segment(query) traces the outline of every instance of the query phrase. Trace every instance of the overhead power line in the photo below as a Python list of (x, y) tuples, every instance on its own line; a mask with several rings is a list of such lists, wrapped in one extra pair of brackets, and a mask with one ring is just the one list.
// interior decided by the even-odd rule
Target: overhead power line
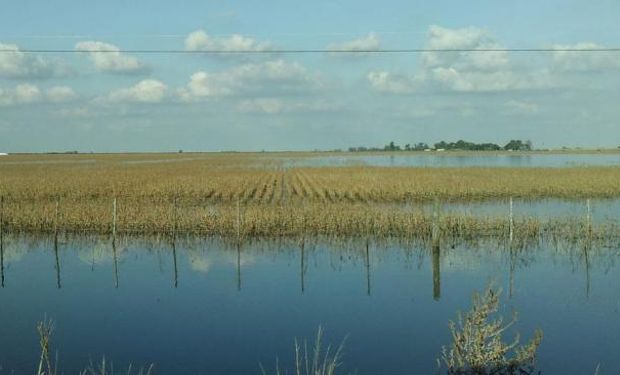
[(447, 49), (419, 48), (393, 49), (359, 49), (355, 50), (341, 49), (276, 49), (254, 50), (198, 50), (158, 49), (137, 49), (115, 50), (96, 50), (80, 51), (72, 49), (0, 49), (0, 53), (13, 53), (17, 52), (28, 53), (38, 53), (42, 54), (55, 53), (63, 54), (72, 53), (121, 53), (144, 54), (326, 54), (387, 54), (410, 53), (424, 53), (428, 52), (439, 53), (462, 52), (484, 53), (497, 52), (533, 53), (566, 52), (591, 53), (600, 52), (620, 52), (620, 47), (616, 48), (602, 48), (469, 48)]

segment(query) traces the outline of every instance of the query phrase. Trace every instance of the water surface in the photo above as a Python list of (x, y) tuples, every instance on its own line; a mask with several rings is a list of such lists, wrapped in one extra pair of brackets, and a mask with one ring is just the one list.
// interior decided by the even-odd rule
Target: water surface
[(302, 158), (292, 158), (285, 161), (285, 165), (289, 167), (303, 166), (308, 167), (368, 166), (391, 167), (521, 167), (525, 168), (542, 167), (571, 167), (594, 166), (620, 166), (620, 154), (530, 154), (490, 154), (486, 155), (478, 153), (467, 154), (459, 153), (450, 153), (426, 152), (408, 153), (404, 153), (370, 155), (366, 154), (344, 153), (340, 155), (316, 156), (310, 156)]
[(259, 362), (271, 369), (277, 356), (283, 366), (292, 365), (294, 338), (312, 337), (318, 325), (324, 326), (327, 341), (337, 345), (347, 334), (343, 373), (433, 373), (442, 346), (449, 343), (448, 321), (455, 318), (457, 311), (469, 309), (471, 292), (484, 288), (491, 280), (504, 289), (501, 309), (508, 317), (513, 308), (519, 311), (519, 323), (508, 332), (511, 338), (516, 328), (527, 338), (538, 327), (544, 330), (544, 340), (539, 353), (539, 364), (543, 374), (592, 373), (599, 363), (603, 375), (620, 373), (620, 291), (619, 244), (596, 247), (585, 253), (583, 248), (542, 243), (527, 249), (511, 251), (492, 241), (449, 247), (434, 252), (420, 244), (378, 243), (352, 240), (341, 244), (326, 240), (295, 242), (258, 242), (235, 247), (216, 239), (178, 239), (173, 245), (169, 239), (121, 239), (114, 251), (108, 238), (96, 237), (60, 238), (56, 249), (52, 239), (9, 235), (4, 238), (4, 287), (0, 289), (0, 362), (5, 372), (32, 373), (39, 357), (35, 323), (46, 315), (57, 322), (53, 343), (65, 373), (72, 373), (103, 354), (118, 365), (156, 363), (157, 373), (174, 374), (200, 373), (219, 374), (259, 373)]

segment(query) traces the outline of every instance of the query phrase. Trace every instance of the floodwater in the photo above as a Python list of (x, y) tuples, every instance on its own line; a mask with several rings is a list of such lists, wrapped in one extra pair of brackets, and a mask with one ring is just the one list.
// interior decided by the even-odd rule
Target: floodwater
[(45, 316), (57, 322), (51, 349), (58, 352), (61, 373), (71, 373), (104, 356), (117, 367), (155, 363), (157, 373), (172, 374), (204, 373), (215, 374), (260, 373), (259, 363), (271, 371), (278, 357), (281, 366), (290, 369), (294, 356), (294, 338), (312, 338), (319, 324), (325, 329), (325, 341), (337, 346), (346, 335), (342, 373), (375, 374), (400, 373), (433, 374), (442, 346), (450, 343), (448, 321), (469, 308), (471, 294), (492, 282), (503, 289), (501, 310), (508, 320), (513, 309), (519, 311), (519, 322), (506, 332), (509, 341), (517, 329), (526, 340), (537, 327), (545, 332), (537, 363), (544, 374), (592, 374), (599, 365), (601, 374), (620, 374), (620, 266), (620, 244), (599, 245), (589, 249), (540, 243), (530, 248), (512, 251), (490, 241), (431, 250), (420, 244), (383, 243), (359, 241), (337, 243), (324, 239), (300, 242), (257, 242), (236, 247), (215, 239), (181, 238), (172, 243), (172, 239), (124, 238), (113, 249), (109, 237), (59, 237), (56, 247), (52, 238), (37, 238), (5, 234), (3, 246), (3, 286), (0, 290), (0, 363), (4, 372), (33, 373), (39, 358), (35, 324)]
[(286, 167), (322, 167), (355, 166), (404, 167), (527, 167), (531, 168), (538, 167), (570, 167), (593, 166), (620, 166), (620, 154), (524, 154), (520, 153), (512, 155), (500, 154), (490, 154), (486, 155), (478, 153), (467, 154), (459, 153), (455, 154), (436, 152), (418, 152), (412, 153), (379, 154), (375, 155), (348, 153), (325, 156), (313, 156), (287, 159), (284, 163)]
[[(615, 198), (611, 199), (575, 199), (571, 200), (561, 199), (540, 199), (536, 200), (524, 199), (513, 199), (512, 206), (512, 211), (514, 219), (530, 218), (534, 217), (542, 220), (553, 219), (571, 219), (577, 221), (590, 221), (596, 224), (608, 224), (613, 223), (618, 224), (620, 217), (620, 199)], [(479, 202), (454, 202), (444, 203), (440, 205), (441, 214), (462, 216), (508, 218), (511, 210), (510, 201), (506, 200), (491, 200)], [(434, 207), (434, 202), (414, 203), (403, 204), (386, 204), (393, 209), (406, 210), (412, 212), (422, 212), (428, 215), (432, 214)]]
[[(327, 153), (317, 152), (303, 155), (284, 153), (247, 154), (246, 162), (255, 163), (250, 165), (261, 168), (329, 167), (366, 166), (393, 167), (522, 167), (526, 168), (547, 167), (559, 168), (557, 167), (620, 166), (620, 153), (567, 153), (563, 154), (551, 153), (507, 153), (497, 154), (492, 152), (486, 153), (474, 152), (470, 153), (456, 152), (397, 152), (389, 154), (383, 153)], [(151, 155), (147, 159), (144, 154), (135, 155), (129, 154), (114, 160), (102, 159), (89, 155), (87, 159), (80, 155), (64, 155), (60, 159), (54, 155), (41, 155), (41, 159), (15, 160), (10, 156), (0, 160), (0, 165), (63, 164), (96, 164), (100, 163), (126, 165), (173, 163), (180, 163), (192, 161), (211, 161), (214, 154), (210, 153), (197, 153), (185, 156), (181, 154), (164, 154), (159, 158), (155, 158)], [(244, 154), (234, 153), (238, 156)]]

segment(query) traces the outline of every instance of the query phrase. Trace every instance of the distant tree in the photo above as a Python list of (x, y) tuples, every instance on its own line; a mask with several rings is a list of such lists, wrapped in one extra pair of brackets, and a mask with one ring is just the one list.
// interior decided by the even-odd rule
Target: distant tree
[(531, 149), (531, 142), (529, 141), (524, 142), (521, 140), (511, 140), (504, 146), (504, 150), (523, 151), (530, 151)]
[(484, 151), (496, 151), (501, 150), (501, 147), (499, 145), (492, 143), (483, 143), (477, 145), (477, 150)]
[(422, 151), (428, 149), (430, 149), (429, 148), (428, 144), (420, 142), (421, 143), (417, 143), (413, 148), (413, 150), (418, 151)]
[(446, 149), (448, 145), (445, 141), (441, 141), (439, 142), (434, 144), (434, 148), (437, 149)]
[[(520, 140), (512, 140), (502, 147), (494, 143), (479, 143), (469, 142), (461, 139), (455, 142), (448, 142), (443, 141), (438, 142), (433, 145), (435, 149), (455, 150), (474, 151), (487, 151), (510, 150), (527, 151), (532, 150), (532, 142), (529, 140), (524, 141)], [(356, 147), (349, 147), (348, 151), (352, 152), (373, 151), (399, 151), (403, 150), (408, 151), (422, 151), (432, 148), (426, 143), (420, 142), (415, 144), (408, 143), (403, 147), (399, 146), (393, 140), (383, 147), (366, 147), (362, 146)]]
[(391, 141), (389, 144), (384, 147), (384, 150), (387, 151), (399, 151), (401, 150), (400, 146), (396, 145), (394, 141)]

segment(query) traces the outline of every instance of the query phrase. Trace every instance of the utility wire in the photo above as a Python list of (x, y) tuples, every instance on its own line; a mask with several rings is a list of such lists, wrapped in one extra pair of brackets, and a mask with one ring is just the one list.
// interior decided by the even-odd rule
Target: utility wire
[(82, 51), (71, 49), (0, 49), (0, 53), (38, 53), (42, 54), (55, 53), (63, 54), (76, 53), (122, 53), (145, 54), (321, 54), (325, 53), (340, 54), (383, 54), (416, 53), (440, 53), (463, 52), (483, 53), (498, 52), (532, 53), (567, 52), (590, 53), (603, 53), (607, 52), (611, 53), (620, 52), (620, 47), (616, 48), (602, 48), (469, 48), (447, 49), (420, 48), (402, 49), (366, 49), (349, 50), (347, 49), (275, 49), (253, 50), (212, 50), (144, 49), (108, 50), (86, 50)]
[[(4, 35), (0, 35), (0, 40), (9, 39), (94, 39), (98, 40), (104, 38), (127, 38), (150, 39), (165, 39), (170, 38), (179, 39), (183, 39), (187, 38), (188, 34), (171, 34), (107, 34), (91, 35), (85, 34), (81, 35), (77, 34), (55, 35), (51, 34), (39, 35), (34, 34), (24, 35), (14, 35), (8, 34)], [(266, 34), (248, 33), (250, 34), (243, 33), (243, 36), (257, 38), (280, 37), (300, 37), (309, 36), (314, 37), (337, 36), (364, 36), (369, 33), (343, 32), (326, 32), (322, 33), (298, 32), (292, 32), (290, 33), (272, 33)], [(369, 32), (380, 35), (398, 35), (413, 34), (426, 35), (428, 31), (422, 30), (376, 30)], [(209, 33), (208, 35), (214, 37), (230, 37), (240, 35), (239, 33)]]

